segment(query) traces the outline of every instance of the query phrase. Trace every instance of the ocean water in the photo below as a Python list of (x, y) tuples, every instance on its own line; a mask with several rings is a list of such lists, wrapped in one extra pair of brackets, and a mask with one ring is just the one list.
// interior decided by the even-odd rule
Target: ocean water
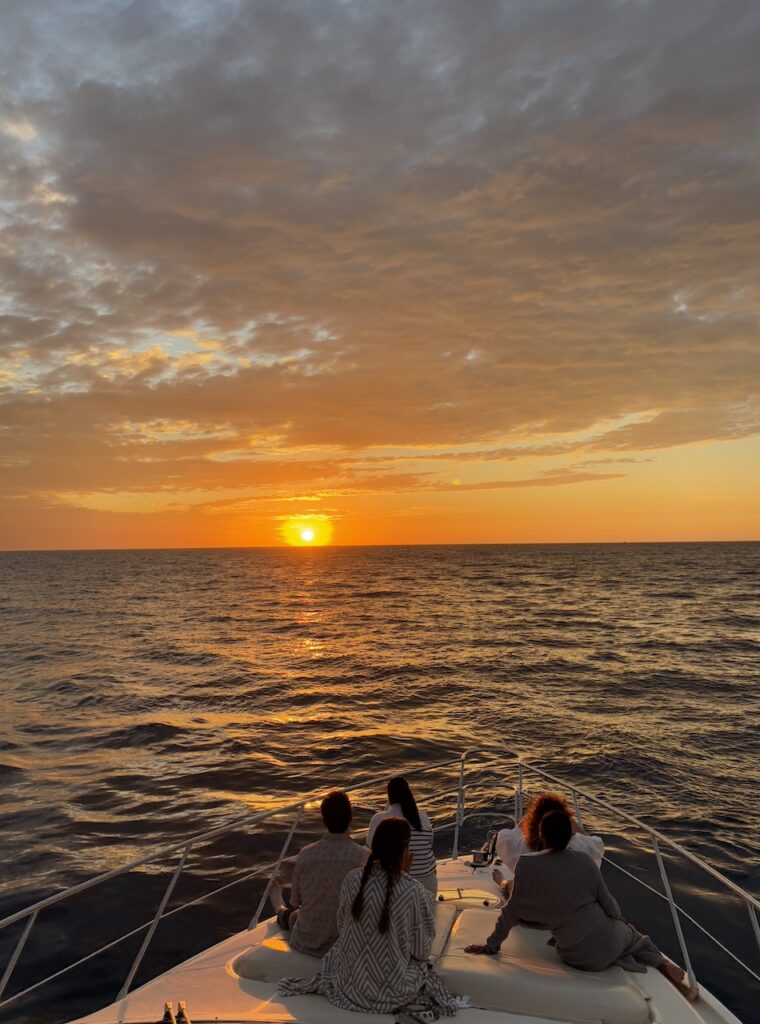
[[(499, 546), (0, 553), (0, 828), (0, 918), (41, 897), (159, 847), (252, 811), (292, 802), (298, 795), (433, 764), (485, 743), (505, 748), (505, 760), (472, 767), (466, 811), (494, 812), (467, 824), (465, 843), (478, 843), (489, 826), (507, 821), (512, 809), (515, 753), (623, 807), (698, 854), (751, 893), (758, 894), (760, 543)], [(40, 916), (6, 996), (150, 918), (174, 866), (171, 857)], [(246, 925), (262, 889), (256, 879), (162, 922), (136, 982)], [(114, 999), (141, 936), (10, 1007), (0, 1020), (59, 1022)], [(289, 822), (279, 818), (266, 832), (240, 828), (192, 852), (170, 907), (214, 888), (275, 855)], [(668, 860), (677, 899), (760, 974), (746, 908), (701, 871), (677, 859)], [(686, 932), (699, 976), (746, 1020), (753, 1020), (752, 980), (687, 922)], [(603, 834), (612, 858), (656, 888), (660, 885), (646, 836), (582, 801), (586, 824)], [(653, 896), (643, 899), (627, 876), (609, 866), (604, 873), (634, 921), (677, 957), (668, 908)], [(452, 817), (457, 768), (450, 765), (418, 778), (419, 803), (441, 824)], [(356, 827), (385, 802), (381, 785), (357, 793)], [(317, 834), (316, 813), (308, 813), (294, 846)], [(0, 959), (20, 932), (16, 925), (0, 935)], [(450, 848), (451, 832), (440, 833), (439, 853)]]

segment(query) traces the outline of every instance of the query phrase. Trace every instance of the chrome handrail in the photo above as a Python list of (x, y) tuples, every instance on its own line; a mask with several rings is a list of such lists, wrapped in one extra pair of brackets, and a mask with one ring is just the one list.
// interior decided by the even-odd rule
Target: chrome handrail
[[(692, 921), (721, 948), (726, 949), (713, 935), (691, 917), (675, 902), (659, 844), (663, 843), (718, 881), (730, 892), (742, 900), (747, 908), (757, 944), (760, 951), (760, 929), (755, 911), (760, 908), (760, 901), (680, 844), (670, 839), (638, 818), (591, 794), (581, 788), (570, 785), (563, 779), (540, 768), (531, 762), (519, 760), (518, 765), (518, 782), (515, 794), (515, 824), (518, 812), (522, 814), (524, 809), (523, 788), (525, 770), (531, 771), (540, 777), (570, 791), (579, 823), (581, 822), (579, 796), (583, 797), (644, 831), (651, 839), (665, 894), (657, 893), (668, 902), (677, 939), (683, 958), (690, 985), (697, 984), (680, 919), (682, 914)], [(494, 756), (502, 756), (505, 752), (501, 747), (480, 747), (471, 749), (462, 753), (462, 764), (472, 755), (485, 753)], [(463, 807), (463, 772), (460, 772), (460, 789), (458, 807)], [(755, 972), (737, 957), (729, 953), (732, 958), (756, 978)], [(647, 888), (651, 888), (639, 879), (634, 879)]]
[[(568, 790), (571, 794), (584, 798), (645, 831), (651, 837), (656, 837), (659, 842), (665, 844), (708, 873), (725, 887), (760, 911), (760, 900), (754, 897), (698, 856), (638, 818), (620, 809), (580, 787), (574, 786), (563, 779), (540, 768), (532, 762), (520, 760), (517, 764), (521, 779), (524, 770), (530, 771), (542, 778)], [(509, 752), (500, 747), (487, 746), (471, 748), (460, 756), (466, 760), (472, 755), (486, 753), (492, 756)]]
[[(39, 901), (0, 920), (0, 930), (24, 919), (26, 924), (0, 981), (0, 1010), (139, 932), (149, 929), (121, 990), (119, 998), (126, 994), (160, 921), (236, 885), (272, 870), (271, 875), (249, 927), (254, 927), (263, 909), (272, 879), (282, 864), (296, 858), (286, 854), (303, 812), (320, 794), (314, 792), (296, 802), (260, 812), (252, 812), (159, 849)], [(180, 850), (182, 855), (153, 919), (134, 929), (45, 978), (3, 1000), (2, 995), (40, 912), (72, 896)], [(465, 767), (472, 758), (480, 756), (510, 760), (517, 769), (514, 803), (515, 823), (524, 814), (524, 774), (528, 772), (570, 791), (577, 817), (580, 823), (580, 797), (644, 831), (652, 842), (665, 892), (661, 893), (607, 858), (608, 862), (660, 897), (668, 902), (679, 943), (691, 983), (694, 976), (679, 917), (684, 916), (754, 977), (758, 975), (677, 904), (673, 898), (659, 844), (663, 844), (706, 872), (746, 904), (755, 938), (760, 949), (760, 929), (755, 911), (760, 909), (760, 901), (687, 849), (629, 813), (541, 768), (501, 746), (472, 747), (456, 757), (406, 770), (406, 776), (418, 775), (454, 765), (458, 766), (454, 819), (433, 829), (437, 833), (454, 827), (452, 859), (458, 859), (460, 829), (473, 815), (465, 815), (465, 797), (467, 790)], [(276, 860), (216, 889), (170, 910), (166, 907), (183, 867), (190, 848), (242, 826), (257, 825), (274, 817), (292, 812), (296, 814)], [(356, 780), (346, 788), (354, 793), (384, 784), (384, 776), (378, 779)], [(367, 834), (362, 829), (357, 835)]]
[[(128, 862), (120, 867), (100, 874), (35, 903), (0, 920), (0, 930), (28, 916), (33, 912), (38, 912), (68, 898), (150, 862), (180, 851), (188, 844), (197, 845), (240, 826), (256, 824), (275, 816), (297, 811), (299, 807), (314, 800), (320, 795), (320, 791), (314, 791), (299, 801), (260, 812), (252, 812), (209, 830), (195, 834)], [(447, 760), (417, 767), (406, 772), (406, 777), (458, 763), (461, 757), (454, 757)], [(376, 779), (355, 782), (346, 788), (347, 793), (387, 783), (387, 776)]]
[[(241, 816), (226, 823), (184, 839), (132, 860), (118, 868), (110, 870), (35, 903), (0, 920), (0, 930), (22, 920), (28, 919), (0, 981), (0, 1011), (28, 994), (148, 928), (149, 932), (142, 943), (118, 998), (126, 993), (154, 935), (160, 921), (187, 907), (195, 905), (233, 885), (272, 869), (275, 873), (283, 861), (295, 859), (285, 855), (303, 810), (321, 794), (315, 791), (299, 802)], [(40, 912), (71, 897), (144, 865), (163, 858), (179, 851), (184, 851), (153, 920), (135, 928), (32, 985), (2, 1000), (2, 996)], [(180, 874), (190, 847), (217, 837), (245, 825), (255, 825), (291, 811), (296, 811), (296, 816), (276, 861), (271, 864), (250, 873), (244, 877), (166, 912), (166, 906)], [(445, 760), (412, 768), (405, 773), (408, 777), (460, 763), (460, 757), (452, 757)], [(348, 787), (348, 791), (354, 793), (383, 784), (388, 780), (384, 776), (376, 779), (357, 780)], [(254, 918), (258, 917), (263, 909), (272, 879), (270, 877)], [(365, 834), (367, 830), (359, 830), (357, 835)]]

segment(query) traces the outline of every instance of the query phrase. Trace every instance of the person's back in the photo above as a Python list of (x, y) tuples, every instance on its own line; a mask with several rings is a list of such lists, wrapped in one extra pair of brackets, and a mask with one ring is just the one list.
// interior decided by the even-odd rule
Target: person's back
[(345, 1010), (383, 1014), (394, 1013), (409, 1004), (421, 1002), (432, 1010), (450, 1015), (457, 1009), (456, 999), (448, 992), (428, 961), (435, 930), (432, 896), (407, 873), (411, 863), (409, 848), (411, 827), (404, 818), (385, 818), (376, 828), (369, 860), (363, 869), (350, 871), (342, 887), (338, 917), (339, 937), (321, 963), (319, 972), (311, 978), (281, 978), (278, 987), (279, 995), (286, 996), (313, 993), (325, 995), (333, 1004)]
[(300, 851), (295, 861), (290, 896), (286, 899), (279, 882), (274, 882), (270, 888), (270, 898), (275, 908), (278, 922), (283, 929), (290, 931), (290, 943), (293, 948), (308, 954), (321, 957), (331, 948), (338, 936), (337, 914), (342, 884), (348, 872), (364, 863), (367, 855), (366, 850), (351, 839), (349, 830), (352, 819), (352, 810), (348, 794), (335, 789), (325, 797), (320, 808), (323, 821), (327, 831), (323, 838)]
[(290, 944), (298, 951), (322, 957), (334, 943), (338, 935), (337, 913), (342, 885), (348, 873), (362, 865), (366, 857), (366, 851), (351, 839), (349, 833), (327, 833), (323, 838), (300, 851), (295, 863), (290, 901), (299, 911), (291, 927)]
[(568, 848), (560, 852), (533, 857), (523, 857), (516, 863), (514, 893), (517, 898), (513, 910), (520, 920), (542, 925), (552, 931), (559, 949), (573, 946), (603, 924), (608, 916), (599, 901), (601, 876), (598, 868), (586, 854)]
[(526, 922), (550, 929), (559, 955), (569, 966), (588, 971), (601, 971), (615, 963), (629, 971), (642, 971), (654, 966), (669, 979), (690, 1002), (699, 998), (698, 988), (689, 985), (683, 970), (665, 957), (648, 936), (639, 933), (635, 927), (623, 919), (619, 906), (608, 890), (599, 868), (587, 854), (568, 849), (573, 823), (565, 810), (557, 809), (543, 816), (540, 822), (541, 843), (547, 852), (540, 856), (523, 856), (517, 862), (511, 896), (484, 944), (473, 944), (465, 947), (465, 952), (475, 954), (496, 954), (514, 926)]
[[(362, 885), (362, 870), (352, 871), (345, 879), (339, 923), (341, 955), (335, 961), (335, 986), (343, 995), (342, 1006), (363, 1012), (389, 1013), (415, 995), (420, 988), (419, 967), (429, 954), (434, 934), (434, 922), (431, 905), (425, 892), (409, 874), (401, 873), (395, 881), (388, 906), (388, 926), (382, 933), (378, 926), (385, 901), (387, 885), (386, 873), (380, 866), (373, 866), (364, 884), (362, 912), (358, 920), (353, 917), (351, 909)], [(378, 973), (377, 964), (383, 965)]]

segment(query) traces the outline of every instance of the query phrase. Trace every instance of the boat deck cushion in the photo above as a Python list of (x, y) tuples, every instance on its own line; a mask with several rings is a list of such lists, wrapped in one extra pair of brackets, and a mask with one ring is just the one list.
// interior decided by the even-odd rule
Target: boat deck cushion
[(470, 996), (472, 1005), (483, 1009), (530, 1015), (554, 1020), (616, 1024), (647, 1024), (649, 1017), (647, 1002), (643, 994), (621, 968), (613, 967), (601, 972), (585, 972), (566, 966), (548, 943), (550, 932), (519, 927), (512, 929), (498, 956), (464, 954), (464, 947), (470, 944), (482, 944), (493, 929), (495, 917), (491, 910), (464, 910), (455, 923), (447, 946), (437, 965), (437, 971), (451, 992)]
[(457, 907), (451, 904), (436, 902), (435, 907), (435, 922), (436, 928), (435, 935), (429, 956), (430, 960), (435, 961), (440, 957), (448, 942), (458, 911)]
[[(310, 977), (319, 971), (321, 959), (293, 950), (289, 943), (289, 935), (272, 919), (267, 925), (266, 933), (262, 941), (237, 958), (232, 966), (238, 976), (251, 980), (275, 982), (284, 977)], [(432, 960), (439, 957), (447, 942), (457, 913), (456, 908), (448, 904), (435, 903), (436, 933), (430, 956)]]
[(289, 945), (289, 933), (280, 928), (273, 918), (267, 925), (266, 933), (262, 941), (238, 957), (233, 964), (233, 969), (238, 976), (251, 980), (274, 982), (285, 976), (300, 977), (310, 977), (319, 971), (321, 959), (295, 950)]

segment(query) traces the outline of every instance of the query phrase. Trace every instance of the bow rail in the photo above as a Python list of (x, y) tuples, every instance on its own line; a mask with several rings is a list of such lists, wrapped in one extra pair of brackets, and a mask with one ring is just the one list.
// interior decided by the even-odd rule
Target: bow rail
[[(304, 812), (315, 807), (322, 792), (314, 792), (297, 801), (261, 812), (252, 812), (158, 849), (41, 900), (0, 920), (0, 931), (20, 922), (25, 924), (0, 980), (0, 1011), (141, 932), (146, 934), (120, 988), (118, 999), (127, 994), (161, 921), (233, 887), (269, 873), (266, 886), (248, 926), (251, 930), (258, 924), (273, 880), (282, 864), (296, 859), (289, 849)], [(178, 862), (152, 918), (39, 981), (2, 999), (40, 913), (78, 894), (173, 854), (179, 854)], [(605, 861), (647, 890), (667, 902), (681, 953), (691, 984), (696, 981), (681, 921), (688, 920), (738, 965), (760, 983), (760, 975), (721, 942), (674, 900), (662, 850), (663, 846), (705, 872), (745, 905), (757, 946), (760, 952), (760, 927), (757, 914), (760, 909), (760, 901), (695, 854), (631, 814), (502, 747), (486, 746), (468, 749), (458, 756), (413, 768), (405, 772), (407, 778), (457, 766), (454, 817), (433, 829), (437, 834), (453, 829), (452, 859), (458, 859), (461, 829), (469, 821), (482, 817), (504, 818), (504, 813), (493, 811), (465, 812), (466, 795), (472, 784), (467, 781), (466, 769), (472, 758), (486, 759), (489, 763), (479, 766), (480, 771), (500, 766), (518, 770), (514, 791), (514, 817), (517, 824), (525, 811), (525, 776), (532, 775), (570, 793), (578, 822), (582, 823), (581, 800), (602, 809), (612, 816), (644, 832), (651, 842), (663, 887), (661, 892), (607, 856)], [(275, 861), (262, 865), (208, 892), (167, 910), (170, 899), (191, 850), (235, 829), (255, 827), (283, 815), (293, 815), (287, 835)], [(386, 775), (370, 780), (359, 779), (345, 788), (350, 794), (385, 785)], [(451, 793), (448, 787), (429, 798), (438, 799)], [(354, 833), (366, 835), (366, 829)]]

